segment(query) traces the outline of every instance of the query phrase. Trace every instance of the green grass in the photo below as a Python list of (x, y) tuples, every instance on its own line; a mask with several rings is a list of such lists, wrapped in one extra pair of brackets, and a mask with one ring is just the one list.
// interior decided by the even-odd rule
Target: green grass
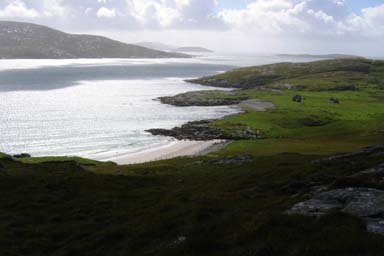
[[(344, 141), (347, 137), (351, 137), (355, 140), (359, 140), (359, 137), (366, 137), (375, 136), (379, 138), (384, 138), (384, 133), (380, 127), (384, 127), (384, 105), (382, 100), (377, 97), (384, 95), (384, 91), (377, 91), (373, 93), (367, 90), (355, 92), (318, 92), (286, 91), (279, 93), (262, 92), (249, 90), (248, 92), (250, 96), (273, 102), (276, 107), (265, 112), (249, 111), (243, 114), (231, 116), (223, 119), (215, 123), (214, 126), (224, 130), (229, 133), (234, 132), (238, 126), (247, 126), (259, 130), (264, 134), (265, 138), (282, 139), (330, 138), (328, 139)], [(305, 100), (301, 103), (292, 102), (292, 98), (296, 94), (301, 94)], [(328, 101), (331, 97), (340, 99), (341, 104), (333, 104)]]
[[(383, 65), (382, 62), (363, 59), (341, 59), (337, 60), (326, 60), (307, 63), (282, 63), (236, 69), (213, 77), (223, 80), (226, 80), (232, 83), (236, 84), (251, 83), (255, 86), (265, 85), (289, 79), (296, 79), (308, 76), (309, 75), (313, 75), (317, 76), (322, 74), (326, 74), (330, 72), (341, 73), (352, 73), (360, 80), (369, 73), (376, 71), (380, 72)], [(347, 81), (352, 80), (347, 77)]]
[(23, 158), (17, 159), (20, 161), (24, 163), (31, 164), (41, 163), (48, 162), (70, 162), (70, 161), (78, 163), (82, 165), (93, 165), (100, 164), (101, 162), (89, 159), (82, 158), (78, 157), (33, 157), (29, 158)]

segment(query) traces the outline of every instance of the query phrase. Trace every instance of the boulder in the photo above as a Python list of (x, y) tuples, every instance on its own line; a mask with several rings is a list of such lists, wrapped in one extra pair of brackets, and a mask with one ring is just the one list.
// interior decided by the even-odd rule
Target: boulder
[(384, 190), (373, 189), (369, 188), (346, 188), (344, 189), (338, 189), (332, 190), (315, 195), (312, 199), (296, 204), (286, 213), (291, 214), (298, 214), (310, 216), (319, 216), (324, 215), (333, 211), (341, 211), (361, 218), (366, 222), (368, 230), (384, 235)]
[(300, 101), (301, 103), (303, 99), (301, 95), (295, 95), (292, 99), (292, 101), (300, 103)]
[(340, 104), (340, 100), (337, 98), (330, 98), (329, 101), (330, 103), (339, 104)]

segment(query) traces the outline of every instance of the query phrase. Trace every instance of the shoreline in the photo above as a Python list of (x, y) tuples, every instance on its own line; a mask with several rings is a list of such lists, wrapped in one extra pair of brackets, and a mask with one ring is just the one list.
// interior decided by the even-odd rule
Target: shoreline
[(222, 148), (230, 142), (226, 140), (195, 141), (191, 140), (178, 140), (171, 143), (165, 146), (155, 148), (133, 153), (123, 154), (123, 155), (107, 159), (106, 161), (110, 161), (114, 162), (119, 165), (141, 164), (144, 163), (163, 160), (166, 160), (178, 157), (186, 157), (199, 156), (207, 154), (218, 150)]

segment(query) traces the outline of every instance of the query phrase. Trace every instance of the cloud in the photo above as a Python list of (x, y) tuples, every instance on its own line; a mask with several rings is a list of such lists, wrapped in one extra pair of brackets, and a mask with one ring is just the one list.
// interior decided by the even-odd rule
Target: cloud
[(363, 18), (369, 25), (374, 26), (378, 26), (383, 27), (384, 25), (384, 4), (376, 7), (374, 7), (366, 8), (362, 10)]
[(112, 18), (116, 17), (116, 10), (114, 9), (109, 9), (105, 7), (102, 7), (97, 11), (96, 16), (99, 18)]
[[(195, 35), (200, 40), (204, 40), (209, 34), (212, 41), (216, 42), (219, 34), (221, 38), (218, 43), (231, 41), (231, 48), (238, 40), (243, 40), (243, 44), (249, 47), (261, 40), (269, 43), (265, 46), (277, 45), (297, 41), (301, 48), (306, 46), (304, 42), (314, 45), (326, 45), (329, 49), (330, 42), (338, 43), (355, 41), (384, 42), (384, 4), (363, 9), (358, 12), (352, 12), (349, 6), (352, 0), (253, 0), (247, 5), (242, 8), (234, 9), (220, 9), (218, 2), (223, 0), (73, 0), (0, 0), (0, 18), (33, 22), (48, 25), (56, 28), (74, 32), (88, 32), (97, 31), (103, 34), (116, 31), (117, 39), (128, 30), (132, 35), (159, 31), (161, 35), (166, 35), (166, 42), (178, 37), (192, 39), (186, 35)], [(228, 39), (233, 36), (233, 40)]]
[(294, 34), (320, 32), (327, 32), (326, 28), (331, 30), (328, 32), (334, 33), (336, 28), (338, 28), (338, 23), (348, 15), (343, 1), (325, 0), (305, 0), (301, 1), (289, 0), (257, 0), (248, 5), (245, 9), (235, 10), (223, 10), (218, 15), (230, 26), (235, 26), (238, 28), (251, 28), (267, 34)]
[(26, 4), (23, 1), (19, 0), (14, 0), (4, 7), (4, 9), (0, 9), (0, 17), (3, 18), (35, 18), (40, 16), (40, 15), (36, 10), (27, 8)]
[(202, 29), (200, 28), (211, 29), (220, 28), (224, 25), (223, 21), (218, 18), (216, 14), (218, 5), (216, 0), (128, 0), (129, 9), (127, 15), (133, 15), (142, 27), (153, 28), (165, 28), (188, 29)]

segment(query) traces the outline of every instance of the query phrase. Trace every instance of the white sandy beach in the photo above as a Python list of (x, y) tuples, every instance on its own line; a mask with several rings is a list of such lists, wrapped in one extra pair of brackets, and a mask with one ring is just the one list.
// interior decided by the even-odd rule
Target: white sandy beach
[(135, 164), (168, 159), (184, 156), (193, 156), (206, 154), (217, 150), (227, 144), (227, 141), (221, 140), (213, 140), (211, 141), (175, 141), (166, 146), (147, 150), (145, 151), (123, 155), (109, 159), (108, 160), (116, 163), (120, 165)]

